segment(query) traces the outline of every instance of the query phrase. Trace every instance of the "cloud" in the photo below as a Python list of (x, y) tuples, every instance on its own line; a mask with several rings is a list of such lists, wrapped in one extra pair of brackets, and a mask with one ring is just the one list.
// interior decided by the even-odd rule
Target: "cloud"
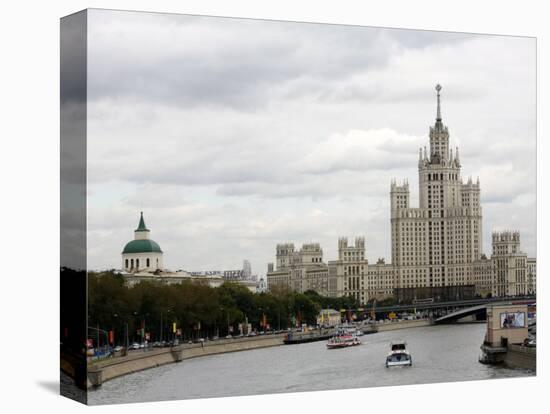
[(450, 127), (451, 147), (460, 146), (463, 178), (480, 176), (485, 250), (490, 253), (490, 231), (501, 226), (521, 230), (523, 250), (534, 255), (536, 244), (535, 44), (533, 39), (349, 26), (308, 24), (92, 10), (89, 21), (88, 184), (90, 265), (99, 268), (116, 266), (123, 244), (131, 238), (140, 210), (144, 210), (153, 238), (164, 248), (168, 267), (189, 269), (237, 267), (247, 257), (256, 272), (265, 272), (266, 263), (274, 259), (275, 243), (320, 241), (327, 260), (336, 258), (337, 236), (365, 235), (369, 260), (390, 256), (389, 184), (392, 178), (407, 178), (411, 186), (413, 207), (418, 200), (417, 177), (418, 148), (429, 145), (428, 128), (435, 119), (435, 83), (442, 83), (442, 120)]

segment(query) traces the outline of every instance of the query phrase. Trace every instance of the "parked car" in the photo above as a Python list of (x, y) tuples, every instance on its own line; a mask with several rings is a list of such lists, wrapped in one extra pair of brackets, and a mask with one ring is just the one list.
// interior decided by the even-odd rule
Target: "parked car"
[(120, 352), (125, 348), (119, 345), (115, 347), (114, 350), (116, 352)]
[(138, 343), (133, 343), (130, 347), (130, 349), (135, 350), (140, 349), (140, 344)]

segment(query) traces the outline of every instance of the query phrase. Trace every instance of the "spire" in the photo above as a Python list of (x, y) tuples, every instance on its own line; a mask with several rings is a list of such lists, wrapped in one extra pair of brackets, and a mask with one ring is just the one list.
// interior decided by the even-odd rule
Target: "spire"
[(145, 223), (144, 224), (143, 212), (141, 212), (139, 224), (137, 229), (135, 230), (138, 231), (149, 231), (149, 229), (147, 229)]
[(437, 84), (435, 88), (437, 92), (437, 112), (436, 121), (441, 122), (442, 118), (441, 118), (440, 99), (440, 91), (442, 88), (440, 84)]
[(459, 150), (457, 145), (456, 150), (456, 154), (455, 159), (457, 164), (460, 165)]

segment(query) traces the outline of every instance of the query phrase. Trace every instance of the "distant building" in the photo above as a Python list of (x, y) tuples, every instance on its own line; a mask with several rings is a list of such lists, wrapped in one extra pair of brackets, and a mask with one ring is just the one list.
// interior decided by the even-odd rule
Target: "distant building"
[(341, 322), (341, 315), (338, 310), (330, 309), (322, 309), (317, 317), (317, 325), (322, 326), (338, 326)]
[(188, 282), (204, 284), (214, 288), (221, 286), (225, 281), (220, 274), (202, 275), (193, 274), (180, 270), (175, 272), (167, 271), (160, 271), (153, 273), (147, 272), (143, 272), (123, 274), (127, 286), (132, 287), (143, 281), (150, 281), (170, 285)]
[(299, 251), (295, 251), (293, 243), (278, 244), (276, 249), (277, 261), (277, 269), (272, 263), (268, 263), (267, 282), (269, 290), (275, 286), (284, 286), (301, 293), (312, 289), (321, 295), (330, 297), (353, 296), (361, 303), (365, 303), (372, 298), (382, 299), (393, 295), (394, 267), (385, 263), (384, 259), (379, 259), (376, 264), (369, 265), (365, 252), (365, 242), (363, 237), (356, 237), (354, 245), (348, 244), (348, 239), (344, 237), (338, 240), (338, 260), (323, 263), (323, 251), (318, 243), (304, 244)]
[(363, 304), (373, 298), (382, 298), (393, 295), (398, 288), (400, 297), (410, 298), (431, 293), (447, 297), (468, 297), (475, 294), (498, 296), (536, 294), (536, 259), (530, 258), (520, 251), (519, 232), (493, 233), (493, 255), (488, 259), (482, 252), (482, 214), (479, 180), (463, 179), (461, 173), (462, 168), (458, 147), (453, 151), (449, 144), (449, 130), (442, 122), (440, 96), (441, 86), (437, 84), (437, 104), (435, 124), (429, 128), (429, 150), (425, 147), (418, 150), (419, 207), (410, 207), (409, 181), (399, 184), (393, 179), (390, 186), (392, 263), (387, 265), (383, 259), (370, 266), (365, 254), (365, 240), (357, 237), (354, 245), (348, 245), (347, 237), (338, 240), (338, 260), (322, 262), (322, 250), (318, 244), (304, 244), (300, 251), (295, 251), (292, 243), (278, 244), (276, 250), (276, 265), (268, 264), (267, 281), (269, 287), (283, 285), (300, 292), (312, 289), (325, 296), (352, 296)]
[(531, 295), (536, 293), (536, 259), (534, 258), (528, 258), (527, 261), (527, 293)]
[(323, 262), (323, 251), (318, 243), (305, 243), (300, 250), (296, 251), (293, 243), (285, 243), (276, 245), (276, 269), (272, 263), (268, 264), (267, 283), (270, 289), (275, 286), (285, 286), (295, 291), (302, 292), (309, 290), (314, 290), (322, 295), (329, 295), (328, 280), (328, 268), (327, 264)]
[(146, 227), (143, 216), (143, 212), (141, 212), (138, 228), (134, 232), (134, 239), (126, 244), (122, 252), (122, 267), (127, 273), (148, 272), (155, 272), (163, 269), (163, 253), (159, 245), (154, 241), (150, 239), (150, 230)]
[(480, 258), (482, 251), (482, 212), (480, 204), (480, 188), (479, 179), (474, 183), (470, 177), (465, 184), (461, 175), (461, 164), (458, 147), (454, 153), (449, 144), (449, 131), (442, 121), (440, 101), (441, 86), (437, 85), (437, 105), (436, 122), (429, 130), (429, 151), (420, 149), (418, 161), (419, 193), (419, 208), (412, 208), (409, 204), (409, 186), (407, 180), (402, 185), (392, 182), (390, 191), (391, 207), (392, 264), (396, 267), (395, 284), (399, 288), (413, 287), (462, 285), (473, 284), (472, 263)]
[[(179, 270), (175, 272), (164, 269), (163, 264), (163, 252), (158, 244), (154, 240), (150, 239), (150, 231), (146, 226), (144, 221), (143, 212), (141, 212), (138, 228), (134, 232), (134, 239), (126, 244), (122, 252), (122, 272), (126, 284), (131, 287), (143, 281), (153, 281), (166, 284), (177, 284), (185, 282), (202, 283), (212, 287), (220, 287), (227, 279), (234, 280), (245, 286), (252, 292), (256, 292), (257, 288), (257, 282), (250, 274), (250, 263), (245, 262), (242, 270), (238, 271), (237, 277), (231, 272), (210, 271), (190, 272), (183, 270)], [(244, 279), (244, 275), (249, 275), (245, 278)]]
[(267, 289), (268, 289), (266, 280), (262, 277), (261, 277), (258, 282), (257, 285), (257, 293), (263, 293), (267, 291)]
[(242, 269), (232, 270), (227, 270), (223, 271), (223, 277), (227, 280), (240, 281), (244, 280), (253, 281), (257, 281), (257, 276), (252, 274), (251, 265), (248, 260), (244, 260)]

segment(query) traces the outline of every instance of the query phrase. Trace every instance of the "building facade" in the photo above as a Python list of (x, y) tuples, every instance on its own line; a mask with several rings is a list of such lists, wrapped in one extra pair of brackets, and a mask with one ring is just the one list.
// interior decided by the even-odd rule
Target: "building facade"
[(342, 236), (338, 241), (338, 260), (329, 261), (328, 265), (329, 269), (329, 278), (330, 296), (348, 296), (355, 297), (359, 303), (366, 303), (372, 298), (382, 299), (392, 295), (394, 283), (394, 267), (385, 263), (384, 259), (378, 259), (377, 264), (370, 264), (366, 258), (365, 243), (364, 237), (356, 237), (353, 245), (349, 243), (348, 238)]
[(534, 258), (528, 258), (527, 261), (527, 294), (531, 295), (536, 293), (536, 259)]
[(525, 295), (527, 292), (527, 254), (520, 252), (520, 237), (519, 232), (507, 232), (493, 232), (492, 239), (493, 252), (492, 257), (495, 278), (494, 280), (495, 286), (492, 293), (496, 296), (508, 296)]
[(273, 263), (268, 263), (267, 284), (270, 288), (277, 286), (287, 287), (295, 291), (302, 292), (309, 290), (314, 290), (320, 294), (326, 296), (330, 296), (328, 278), (328, 268), (327, 264), (323, 262), (323, 251), (318, 243), (309, 243), (303, 244), (300, 250), (295, 250), (294, 243), (284, 243), (276, 245), (276, 266), (274, 267)]
[(480, 186), (479, 179), (474, 183), (470, 177), (465, 184), (461, 175), (461, 165), (458, 146), (454, 154), (449, 144), (449, 129), (442, 123), (440, 96), (441, 85), (437, 85), (437, 109), (435, 125), (429, 128), (429, 149), (419, 149), (418, 168), (419, 190), (419, 208), (410, 207), (408, 181), (400, 185), (392, 181), (390, 194), (391, 202), (392, 262), (396, 269), (396, 287), (428, 287), (464, 285), (473, 284), (472, 263), (481, 258), (482, 246), (482, 212), (480, 204)]

